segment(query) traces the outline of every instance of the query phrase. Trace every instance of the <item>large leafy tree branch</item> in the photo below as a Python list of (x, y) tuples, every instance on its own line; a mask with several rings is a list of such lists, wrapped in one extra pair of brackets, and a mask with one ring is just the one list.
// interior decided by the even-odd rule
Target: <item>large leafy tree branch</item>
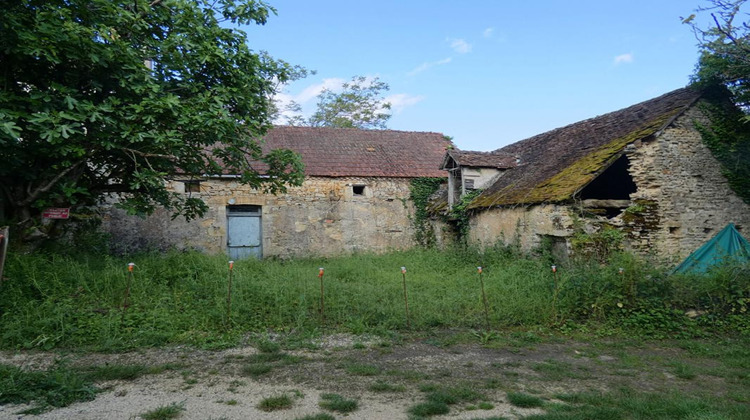
[[(249, 49), (245, 33), (233, 27), (244, 24), (263, 24), (274, 10), (261, 1), (243, 0), (7, 0), (0, 15), (0, 202), (5, 208), (6, 217), (22, 224), (32, 222), (42, 207), (88, 205), (112, 194), (119, 195), (125, 208), (134, 213), (148, 213), (160, 205), (192, 219), (207, 209), (202, 201), (169, 192), (165, 189), (164, 177), (233, 173), (252, 186), (276, 192), (302, 182), (302, 166), (298, 156), (286, 150), (263, 154), (259, 140), (269, 127), (270, 100), (278, 84), (299, 76), (303, 70)], [(261, 175), (255, 168), (260, 162), (266, 170)]]
[[(737, 104), (744, 109), (750, 106), (750, 26), (747, 21), (748, 15), (747, 11), (746, 0), (708, 0), (707, 5), (697, 9), (695, 13), (682, 20), (691, 26), (699, 44), (701, 54), (693, 77), (694, 81), (704, 86), (709, 85), (721, 84), (727, 87), (732, 93)], [(704, 28), (698, 23), (697, 18), (705, 18), (708, 22)]]

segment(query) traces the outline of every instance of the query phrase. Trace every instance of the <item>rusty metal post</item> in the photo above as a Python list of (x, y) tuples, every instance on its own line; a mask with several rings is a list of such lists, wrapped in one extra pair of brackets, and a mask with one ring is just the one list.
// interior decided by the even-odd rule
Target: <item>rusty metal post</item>
[(477, 268), (480, 281), (482, 296), (484, 308), (485, 319), (487, 330), (490, 331), (490, 326), (489, 315), (488, 304), (485, 292), (484, 284), (483, 279), (483, 270), (481, 266), (477, 267)]
[(401, 267), (402, 276), (403, 282), (403, 290), (404, 294), (405, 306), (406, 321), (407, 329), (411, 329), (410, 322), (410, 317), (409, 310), (407, 293), (406, 280), (406, 267)]
[(232, 293), (233, 273), (233, 269), (234, 261), (229, 261), (228, 281), (227, 309), (227, 317), (226, 315), (227, 323), (228, 327), (231, 323), (231, 313)]
[(321, 322), (325, 324), (324, 296), (324, 284), (323, 280), (324, 272), (324, 268), (320, 266), (318, 276), (320, 280), (320, 304)]
[(553, 322), (557, 322), (557, 311), (556, 307), (558, 296), (558, 290), (559, 292), (558, 283), (557, 266), (552, 264), (551, 268), (553, 275), (554, 286), (552, 307), (553, 311)]
[(124, 297), (123, 301), (123, 305), (121, 317), (121, 322), (125, 321), (124, 320), (125, 313), (130, 305), (129, 300), (132, 283), (133, 277), (133, 272), (135, 263), (130, 262), (132, 263), (128, 263), (128, 270), (127, 283)]

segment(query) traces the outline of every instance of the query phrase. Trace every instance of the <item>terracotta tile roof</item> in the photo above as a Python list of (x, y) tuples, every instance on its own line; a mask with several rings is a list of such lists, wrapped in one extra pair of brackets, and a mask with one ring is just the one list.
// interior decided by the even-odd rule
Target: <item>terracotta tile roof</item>
[(495, 151), (520, 156), (520, 166), (508, 171), (470, 205), (471, 209), (498, 205), (531, 204), (545, 202), (561, 202), (569, 199), (581, 188), (586, 185), (614, 161), (628, 144), (648, 137), (663, 129), (699, 99), (701, 93), (691, 88), (682, 88), (630, 107), (550, 131), (507, 146)]
[(461, 166), (468, 167), (485, 167), (501, 169), (508, 169), (516, 166), (516, 156), (512, 154), (497, 151), (491, 152), (487, 152), (465, 151), (456, 149), (454, 150), (448, 150), (447, 154)]
[(305, 166), (305, 174), (309, 176), (339, 177), (346, 176), (371, 177), (447, 177), (447, 173), (439, 169), (447, 148), (452, 147), (452, 143), (440, 133), (426, 132), (412, 132), (389, 130), (366, 130), (342, 128), (275, 126), (265, 135), (263, 148), (265, 152), (272, 149), (285, 148), (300, 153)]

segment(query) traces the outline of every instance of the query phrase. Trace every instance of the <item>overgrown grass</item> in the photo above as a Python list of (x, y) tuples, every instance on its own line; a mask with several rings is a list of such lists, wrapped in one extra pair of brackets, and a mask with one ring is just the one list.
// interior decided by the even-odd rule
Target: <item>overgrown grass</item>
[(509, 403), (517, 407), (526, 408), (530, 408), (541, 407), (544, 402), (540, 397), (518, 392), (508, 392), (507, 396)]
[(559, 395), (556, 397), (566, 404), (548, 404), (544, 405), (545, 414), (528, 416), (524, 419), (541, 420), (613, 419), (654, 420), (687, 419), (687, 420), (740, 419), (750, 418), (750, 408), (745, 404), (732, 404), (718, 398), (703, 397), (697, 398), (676, 392), (670, 393), (651, 393), (639, 392), (626, 388), (622, 388), (616, 391), (605, 393), (594, 392)]
[(90, 380), (78, 371), (71, 368), (61, 361), (57, 361), (50, 369), (43, 371), (35, 371), (25, 370), (12, 366), (0, 364), (0, 405), (11, 403), (15, 404), (34, 403), (32, 407), (24, 411), (24, 414), (38, 414), (54, 407), (64, 407), (76, 402), (94, 400), (97, 390)]
[[(558, 290), (556, 294), (548, 257), (531, 257), (501, 246), (482, 252), (459, 248), (444, 251), (417, 249), (380, 255), (364, 254), (337, 258), (263, 261), (247, 260), (235, 262), (231, 324), (226, 322), (227, 275), (226, 258), (195, 253), (143, 254), (125, 258), (84, 254), (73, 256), (39, 253), (32, 255), (9, 254), (0, 299), (0, 348), (72, 348), (107, 351), (170, 344), (189, 344), (207, 348), (221, 348), (236, 345), (247, 332), (276, 331), (315, 333), (327, 328), (354, 333), (386, 334), (406, 328), (400, 267), (406, 266), (412, 331), (439, 328), (484, 329), (484, 312), (476, 266), (482, 265), (492, 329), (555, 327), (565, 332), (601, 330), (609, 334), (625, 333), (653, 337), (687, 337), (716, 332), (750, 335), (750, 321), (746, 314), (750, 300), (750, 267), (734, 267), (720, 270), (707, 277), (669, 277), (665, 271), (626, 255), (615, 255), (608, 265), (583, 261), (558, 262)], [(325, 325), (318, 314), (320, 288), (317, 275), (319, 267), (325, 267)], [(129, 261), (136, 263), (128, 307), (123, 307)], [(279, 344), (268, 341), (257, 344), (272, 349), (263, 353), (277, 353)], [(489, 346), (497, 337), (489, 333), (478, 335)], [(687, 308), (700, 312), (696, 320), (683, 316)]]

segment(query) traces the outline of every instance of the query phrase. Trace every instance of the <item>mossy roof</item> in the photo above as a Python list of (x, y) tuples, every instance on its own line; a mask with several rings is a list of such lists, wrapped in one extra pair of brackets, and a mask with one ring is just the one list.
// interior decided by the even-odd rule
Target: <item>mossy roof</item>
[(701, 95), (699, 91), (689, 87), (676, 90), (650, 100), (610, 113), (576, 123), (529, 138), (494, 151), (520, 157), (520, 164), (507, 172), (472, 202), (469, 208), (483, 208), (487, 207), (550, 202), (563, 202), (572, 198), (576, 192), (593, 180), (617, 158), (628, 144), (647, 138), (662, 130), (698, 100)]

